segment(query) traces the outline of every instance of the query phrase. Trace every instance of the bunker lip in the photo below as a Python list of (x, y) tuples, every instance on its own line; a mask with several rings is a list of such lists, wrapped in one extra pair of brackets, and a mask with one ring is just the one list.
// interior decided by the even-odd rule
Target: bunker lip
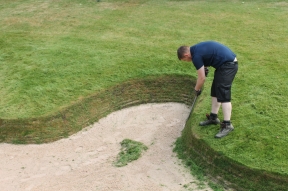
[(142, 79), (134, 79), (95, 93), (95, 94), (77, 101), (69, 106), (59, 109), (59, 111), (51, 115), (43, 116), (27, 119), (0, 119), (0, 142), (6, 143), (23, 144), (37, 143), (36, 144), (51, 142), (64, 138), (74, 134), (83, 128), (93, 123), (113, 112), (125, 108), (145, 103), (155, 103), (176, 102), (191, 105), (192, 99), (193, 84), (195, 84), (195, 78), (187, 75), (186, 76), (178, 75), (164, 75), (162, 76), (149, 76)]
[[(31, 119), (0, 119), (0, 142), (4, 143), (25, 144), (36, 144), (52, 142), (68, 137), (80, 131), (84, 128), (96, 122), (114, 111), (146, 103), (157, 103), (174, 102), (183, 103), (188, 106), (192, 104), (195, 81), (195, 77), (178, 75), (165, 75), (163, 76), (152, 76), (128, 81), (112, 87), (80, 100), (71, 105), (60, 110), (56, 113), (48, 116), (43, 116)], [(220, 183), (239, 190), (251, 189), (258, 190), (285, 190), (288, 186), (288, 175), (270, 172), (260, 169), (253, 169), (230, 158), (214, 150), (200, 138), (202, 137), (193, 132), (193, 128), (189, 121), (193, 120), (193, 114), (189, 119), (182, 133), (181, 142), (186, 148), (188, 156), (198, 165), (202, 167), (211, 177)]]

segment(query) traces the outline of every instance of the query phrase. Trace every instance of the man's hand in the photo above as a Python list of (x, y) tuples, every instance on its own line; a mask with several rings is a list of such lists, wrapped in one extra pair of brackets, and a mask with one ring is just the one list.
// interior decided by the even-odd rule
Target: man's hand
[(202, 92), (201, 89), (199, 90), (195, 90), (196, 97), (197, 96), (201, 95)]
[(208, 72), (209, 74), (209, 69), (207, 67), (203, 68), (205, 69), (205, 75), (207, 78)]

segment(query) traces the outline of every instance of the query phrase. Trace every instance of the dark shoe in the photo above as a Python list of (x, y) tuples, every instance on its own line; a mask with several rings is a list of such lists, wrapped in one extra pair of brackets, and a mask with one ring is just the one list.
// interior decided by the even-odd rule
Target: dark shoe
[(200, 122), (199, 124), (200, 126), (204, 126), (214, 124), (215, 125), (220, 124), (220, 120), (218, 118), (214, 119), (212, 119), (212, 117), (208, 114), (206, 114), (207, 120), (205, 121)]
[(232, 124), (230, 122), (230, 125), (227, 124), (222, 122), (220, 125), (221, 129), (220, 130), (215, 136), (215, 138), (221, 138), (227, 135), (228, 135), (228, 133), (234, 130), (234, 128)]

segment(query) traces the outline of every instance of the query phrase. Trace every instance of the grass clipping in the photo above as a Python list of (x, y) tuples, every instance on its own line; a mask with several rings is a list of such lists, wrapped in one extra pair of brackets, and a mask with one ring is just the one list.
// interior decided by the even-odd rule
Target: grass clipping
[(113, 164), (117, 167), (121, 167), (126, 165), (130, 162), (136, 160), (141, 156), (142, 152), (147, 150), (149, 148), (142, 143), (128, 139), (124, 139), (121, 143), (121, 150), (117, 157), (117, 161)]

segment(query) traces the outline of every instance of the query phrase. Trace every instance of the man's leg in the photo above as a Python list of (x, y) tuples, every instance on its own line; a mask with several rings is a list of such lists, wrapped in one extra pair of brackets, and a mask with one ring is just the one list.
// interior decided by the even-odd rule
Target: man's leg
[(215, 138), (221, 138), (225, 136), (230, 132), (234, 130), (234, 128), (230, 121), (232, 110), (232, 106), (231, 102), (225, 102), (223, 103), (222, 104), (222, 108), (224, 119), (223, 121), (220, 125), (221, 129), (220, 130), (215, 136)]
[(219, 120), (217, 115), (220, 107), (221, 105), (222, 104), (217, 101), (217, 98), (212, 96), (211, 112), (210, 115), (207, 115), (207, 120), (205, 121), (200, 122), (199, 124), (200, 126), (204, 126), (213, 124), (216, 125), (220, 123), (220, 120)]
[(217, 101), (217, 98), (216, 97), (212, 97), (212, 104), (211, 113), (216, 114), (218, 114), (219, 109), (221, 105), (221, 103)]
[(230, 121), (231, 117), (232, 110), (232, 106), (231, 102), (226, 102), (222, 103), (222, 108), (224, 119), (224, 121)]
[(217, 80), (215, 80), (216, 71), (215, 69), (214, 76), (214, 77), (211, 88), (211, 99), (211, 111), (210, 115), (208, 114), (206, 114), (207, 119), (206, 121), (202, 121), (198, 124), (201, 126), (204, 126), (214, 124), (214, 125), (219, 124), (220, 124), (220, 120), (218, 118), (218, 112), (221, 105), (221, 103), (217, 101), (216, 95), (217, 84), (216, 86)]
[(234, 130), (234, 128), (230, 120), (232, 111), (231, 96), (231, 90), (232, 84), (238, 69), (238, 65), (237, 62), (227, 62), (229, 63), (224, 63), (220, 68), (219, 73), (216, 74), (215, 77), (217, 80), (217, 86), (218, 88), (216, 93), (218, 101), (222, 103), (221, 105), (222, 107), (223, 115), (224, 119), (222, 123), (220, 125), (220, 131), (215, 136), (215, 138), (220, 138), (225, 136), (230, 132)]

